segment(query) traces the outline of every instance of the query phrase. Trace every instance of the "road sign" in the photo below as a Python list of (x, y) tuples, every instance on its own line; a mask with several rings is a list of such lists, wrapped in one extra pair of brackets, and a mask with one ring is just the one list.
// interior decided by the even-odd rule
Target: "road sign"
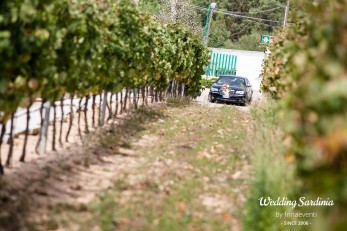
[(270, 44), (272, 42), (273, 38), (273, 36), (266, 35), (262, 35), (261, 38), (261, 44)]

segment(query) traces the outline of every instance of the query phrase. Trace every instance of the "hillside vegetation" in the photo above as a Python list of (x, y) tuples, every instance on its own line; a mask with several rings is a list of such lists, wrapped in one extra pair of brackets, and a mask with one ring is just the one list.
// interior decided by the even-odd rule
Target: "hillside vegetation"
[[(231, 49), (254, 50), (264, 51), (264, 47), (260, 45), (261, 34), (272, 35), (275, 30), (282, 27), (284, 16), (286, 0), (221, 0), (216, 2), (219, 13), (215, 12), (213, 18), (211, 27), (209, 43), (208, 46), (217, 48), (222, 47)], [(203, 28), (206, 22), (206, 17), (207, 11), (200, 8), (207, 9), (212, 2), (208, 0), (179, 0), (177, 4), (171, 4), (171, 0), (140, 0), (140, 6), (145, 10), (156, 16), (162, 20), (170, 21), (174, 20), (179, 21), (195, 31), (198, 35), (203, 36)], [(227, 11), (236, 15), (226, 15), (221, 13)], [(251, 18), (245, 18), (239, 17), (240, 15)], [(173, 12), (176, 12), (174, 17), (172, 17)], [(201, 29), (196, 29), (198, 25)], [(259, 18), (264, 19), (259, 21)]]

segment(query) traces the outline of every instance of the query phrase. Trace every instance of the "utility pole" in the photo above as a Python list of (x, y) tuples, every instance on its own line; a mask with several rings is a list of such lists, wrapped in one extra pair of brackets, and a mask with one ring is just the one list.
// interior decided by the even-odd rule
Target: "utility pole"
[(283, 25), (283, 28), (285, 28), (287, 24), (288, 19), (288, 15), (289, 11), (290, 0), (288, 0), (287, 3), (286, 7), (285, 8), (285, 13)]
[(212, 18), (213, 14), (213, 11), (216, 7), (216, 3), (211, 3), (210, 7), (209, 8), (209, 15), (207, 17), (207, 21), (209, 21), (205, 23), (207, 23), (207, 28), (204, 35), (204, 46), (206, 46), (207, 48), (208, 44), (209, 32), (211, 25)]

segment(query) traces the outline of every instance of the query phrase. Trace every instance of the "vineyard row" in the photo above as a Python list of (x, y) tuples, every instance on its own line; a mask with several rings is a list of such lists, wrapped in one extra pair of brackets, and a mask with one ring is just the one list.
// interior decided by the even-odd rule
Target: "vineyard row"
[[(71, 95), (67, 95), (54, 103), (44, 100), (37, 102), (25, 109), (18, 110), (7, 124), (1, 126), (0, 141), (0, 156), (5, 157), (6, 151), (5, 166), (12, 167), (14, 162), (17, 166), (18, 161), (25, 162), (28, 149), (28, 141), (29, 137), (35, 140), (35, 145), (29, 145), (29, 152), (39, 154), (46, 154), (48, 144), (51, 151), (57, 151), (57, 146), (63, 148), (65, 143), (75, 143), (83, 140), (84, 135), (89, 133), (97, 128), (102, 126), (106, 123), (112, 123), (121, 115), (141, 106), (146, 106), (155, 102), (160, 102), (167, 98), (178, 98), (184, 96), (184, 87), (178, 84), (177, 87), (169, 88), (165, 91), (160, 91), (153, 87), (147, 87), (139, 89), (132, 89), (126, 88), (117, 93), (105, 92), (99, 95), (92, 94), (84, 97), (78, 98)], [(4, 168), (0, 157), (0, 174), (4, 174)], [(76, 138), (71, 140), (71, 136)], [(26, 126), (23, 128), (19, 127)]]
[[(75, 96), (80, 100), (77, 107), (79, 111), (91, 101), (93, 110), (93, 127), (95, 123), (94, 111), (96, 96), (103, 92), (118, 92), (115, 97), (122, 97), (123, 89), (138, 89), (133, 92), (133, 99), (143, 96), (143, 102), (152, 91), (155, 99), (164, 99), (164, 95), (178, 93), (187, 97), (195, 97), (198, 91), (203, 68), (208, 63), (209, 51), (202, 45), (201, 40), (179, 24), (166, 25), (158, 22), (150, 16), (142, 13), (132, 1), (122, 0), (116, 2), (108, 0), (101, 1), (81, 0), (48, 0), (44, 1), (6, 0), (0, 3), (0, 116), (1, 131), (0, 144), (7, 137), (9, 148), (5, 164), (10, 166), (13, 152), (15, 114), (18, 108), (26, 108), (26, 126), (23, 130), (25, 135), (20, 162), (25, 160), (27, 139), (30, 128), (30, 109), (39, 97), (43, 100), (39, 110), (41, 115), (40, 137), (45, 139), (49, 122), (44, 115), (44, 107), (50, 108), (47, 102), (51, 102), (53, 110), (53, 131), (52, 150), (55, 149), (57, 107), (64, 105), (63, 99), (69, 96), (72, 101)], [(128, 93), (124, 93), (124, 98), (120, 108), (126, 109)], [(39, 141), (36, 149), (46, 150), (43, 146)], [(103, 103), (101, 112), (105, 112), (108, 105)], [(78, 113), (78, 125), (82, 114)], [(63, 139), (59, 133), (59, 144)], [(69, 128), (66, 137), (67, 142), (69, 135)], [(0, 164), (0, 173), (4, 172)], [(73, 109), (69, 115), (73, 115)], [(105, 119), (101, 119), (101, 125)], [(88, 123), (85, 130), (88, 131)]]

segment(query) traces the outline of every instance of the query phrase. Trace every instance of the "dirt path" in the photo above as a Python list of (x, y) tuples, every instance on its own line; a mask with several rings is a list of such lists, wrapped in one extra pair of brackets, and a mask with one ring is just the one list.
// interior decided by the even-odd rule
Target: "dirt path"
[(124, 120), (120, 126), (110, 126), (85, 139), (84, 146), (73, 147), (58, 159), (54, 157), (28, 164), (22, 171), (8, 175), (2, 182), (4, 190), (1, 190), (0, 230), (18, 230), (26, 228), (28, 230), (241, 230), (249, 175), (251, 170), (248, 161), (245, 139), (251, 122), (250, 116), (230, 106), (213, 108), (191, 104), (183, 106), (179, 104), (171, 107), (158, 107), (148, 110), (139, 110), (136, 116)]
[[(208, 95), (210, 90), (208, 88), (206, 89), (205, 89), (199, 97), (197, 97), (195, 101), (199, 104), (202, 105), (210, 107), (220, 107), (224, 106), (224, 103), (212, 103), (208, 101)], [(246, 106), (238, 106), (238, 109), (242, 111), (249, 112), (251, 107), (255, 105), (256, 105), (263, 100), (263, 97), (260, 91), (255, 89), (254, 89), (253, 93), (252, 100), (251, 104), (247, 104)]]

